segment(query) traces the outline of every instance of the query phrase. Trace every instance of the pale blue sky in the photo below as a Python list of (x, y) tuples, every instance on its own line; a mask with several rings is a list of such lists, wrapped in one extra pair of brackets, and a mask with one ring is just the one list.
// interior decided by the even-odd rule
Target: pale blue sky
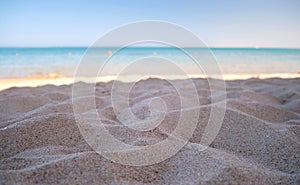
[(266, 47), (279, 47), (300, 48), (300, 0), (180, 0), (105, 0), (107, 1), (95, 0), (78, 1), (56, 0), (47, 1), (37, 0), (0, 0), (0, 46), (89, 46), (98, 38), (112, 29), (124, 24), (137, 21), (148, 20), (160, 20), (167, 21), (181, 25), (192, 31), (209, 46), (214, 47), (251, 47), (255, 46)]

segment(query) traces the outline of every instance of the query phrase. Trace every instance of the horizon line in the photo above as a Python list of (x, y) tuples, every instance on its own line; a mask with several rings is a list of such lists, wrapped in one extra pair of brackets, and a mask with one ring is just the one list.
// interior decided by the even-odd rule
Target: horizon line
[[(195, 48), (220, 49), (300, 49), (300, 47), (258, 47), (252, 46), (254, 47), (246, 46), (217, 46), (201, 47), (189, 46), (179, 47), (161, 46), (130, 46), (128, 47), (135, 48)], [(67, 46), (0, 46), (0, 48), (120, 48), (120, 46), (98, 46), (94, 47), (90, 46), (69, 46), (65, 45)], [(125, 47), (127, 47), (126, 45)]]

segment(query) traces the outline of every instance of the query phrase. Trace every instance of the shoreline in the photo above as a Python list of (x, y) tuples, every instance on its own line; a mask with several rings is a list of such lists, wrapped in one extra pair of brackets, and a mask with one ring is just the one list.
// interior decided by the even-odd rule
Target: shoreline
[[(14, 87), (36, 87), (46, 85), (57, 85), (55, 86), (64, 85), (68, 85), (74, 83), (75, 79), (73, 76), (63, 76), (55, 74), (51, 74), (44, 76), (33, 76), (27, 77), (21, 78), (23, 77), (0, 78), (0, 91), (8, 89)], [(300, 78), (300, 72), (296, 73), (281, 73), (259, 74), (222, 74), (222, 78), (227, 81), (236, 80), (244, 80), (252, 78), (264, 79), (275, 78), (289, 79), (290, 78)], [(116, 80), (118, 76), (110, 75), (96, 78), (96, 82), (107, 82), (111, 81)], [(134, 81), (131, 79), (145, 79), (147, 78), (138, 75), (131, 75), (129, 76), (125, 76), (120, 80), (119, 78), (118, 80), (125, 82), (129, 82)], [(173, 80), (178, 79), (186, 79), (186, 77), (171, 75), (167, 76), (163, 76), (167, 79)], [(216, 76), (208, 76), (193, 74), (188, 75), (189, 78), (204, 78), (208, 77), (213, 78)], [(80, 81), (89, 82), (94, 82), (94, 78), (88, 77), (79, 77)], [(148, 76), (148, 78), (155, 77), (157, 76)]]

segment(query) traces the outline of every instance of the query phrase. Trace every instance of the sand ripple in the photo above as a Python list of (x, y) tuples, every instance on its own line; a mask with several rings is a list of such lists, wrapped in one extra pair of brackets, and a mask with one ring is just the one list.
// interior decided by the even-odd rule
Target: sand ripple
[[(269, 79), (265, 80), (253, 79), (242, 81), (227, 81), (227, 106), (222, 127), (219, 133), (211, 145), (202, 152), (198, 146), (210, 115), (211, 101), (209, 88), (206, 79), (195, 79), (200, 105), (198, 124), (196, 130), (186, 146), (181, 149), (176, 155), (158, 164), (140, 167), (126, 166), (112, 162), (93, 151), (81, 135), (74, 118), (72, 106), (71, 91), (71, 86), (56, 86), (50, 85), (34, 88), (13, 88), (0, 92), (0, 135), (1, 139), (0, 170), (0, 184), (150, 184), (298, 184), (300, 180), (300, 79)], [(180, 99), (174, 88), (167, 81), (155, 79), (149, 79), (138, 82), (131, 91), (129, 104), (134, 114), (141, 120), (151, 116), (148, 104), (155, 96), (161, 98), (165, 101), (167, 112), (163, 121), (158, 127), (150, 131), (139, 131), (133, 130), (123, 125), (114, 111), (110, 96), (110, 90), (112, 82), (97, 84), (95, 92), (96, 98), (96, 107), (102, 121), (109, 132), (122, 142), (132, 145), (141, 146), (150, 145), (163, 141), (175, 129), (180, 113)], [(179, 80), (175, 83), (181, 83), (180, 87), (184, 88), (184, 80)], [(183, 96), (188, 97), (190, 92), (187, 88)]]

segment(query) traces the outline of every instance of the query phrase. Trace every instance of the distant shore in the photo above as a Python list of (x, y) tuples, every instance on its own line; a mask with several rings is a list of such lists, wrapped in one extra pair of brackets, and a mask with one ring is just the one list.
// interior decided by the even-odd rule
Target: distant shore
[[(46, 85), (68, 85), (74, 83), (74, 76), (63, 76), (56, 74), (48, 74), (50, 75), (36, 76), (31, 76), (22, 78), (18, 77), (10, 78), (0, 78), (0, 91), (13, 87), (34, 87)], [(284, 79), (291, 78), (300, 78), (300, 72), (296, 73), (281, 73), (259, 74), (223, 74), (222, 77), (225, 81), (232, 80), (243, 80), (253, 78), (265, 79), (270, 78), (280, 78)], [(120, 80), (125, 82), (129, 82), (136, 78), (132, 78), (131, 76), (127, 76), (120, 78), (116, 76), (110, 75), (105, 76), (97, 77), (96, 82), (108, 82), (114, 80)], [(208, 76), (193, 74), (188, 75), (188, 77), (193, 78), (205, 78)], [(90, 77), (81, 77), (80, 80), (88, 82), (94, 81), (94, 79)], [(173, 76), (166, 76), (166, 79), (183, 79), (187, 77)]]

